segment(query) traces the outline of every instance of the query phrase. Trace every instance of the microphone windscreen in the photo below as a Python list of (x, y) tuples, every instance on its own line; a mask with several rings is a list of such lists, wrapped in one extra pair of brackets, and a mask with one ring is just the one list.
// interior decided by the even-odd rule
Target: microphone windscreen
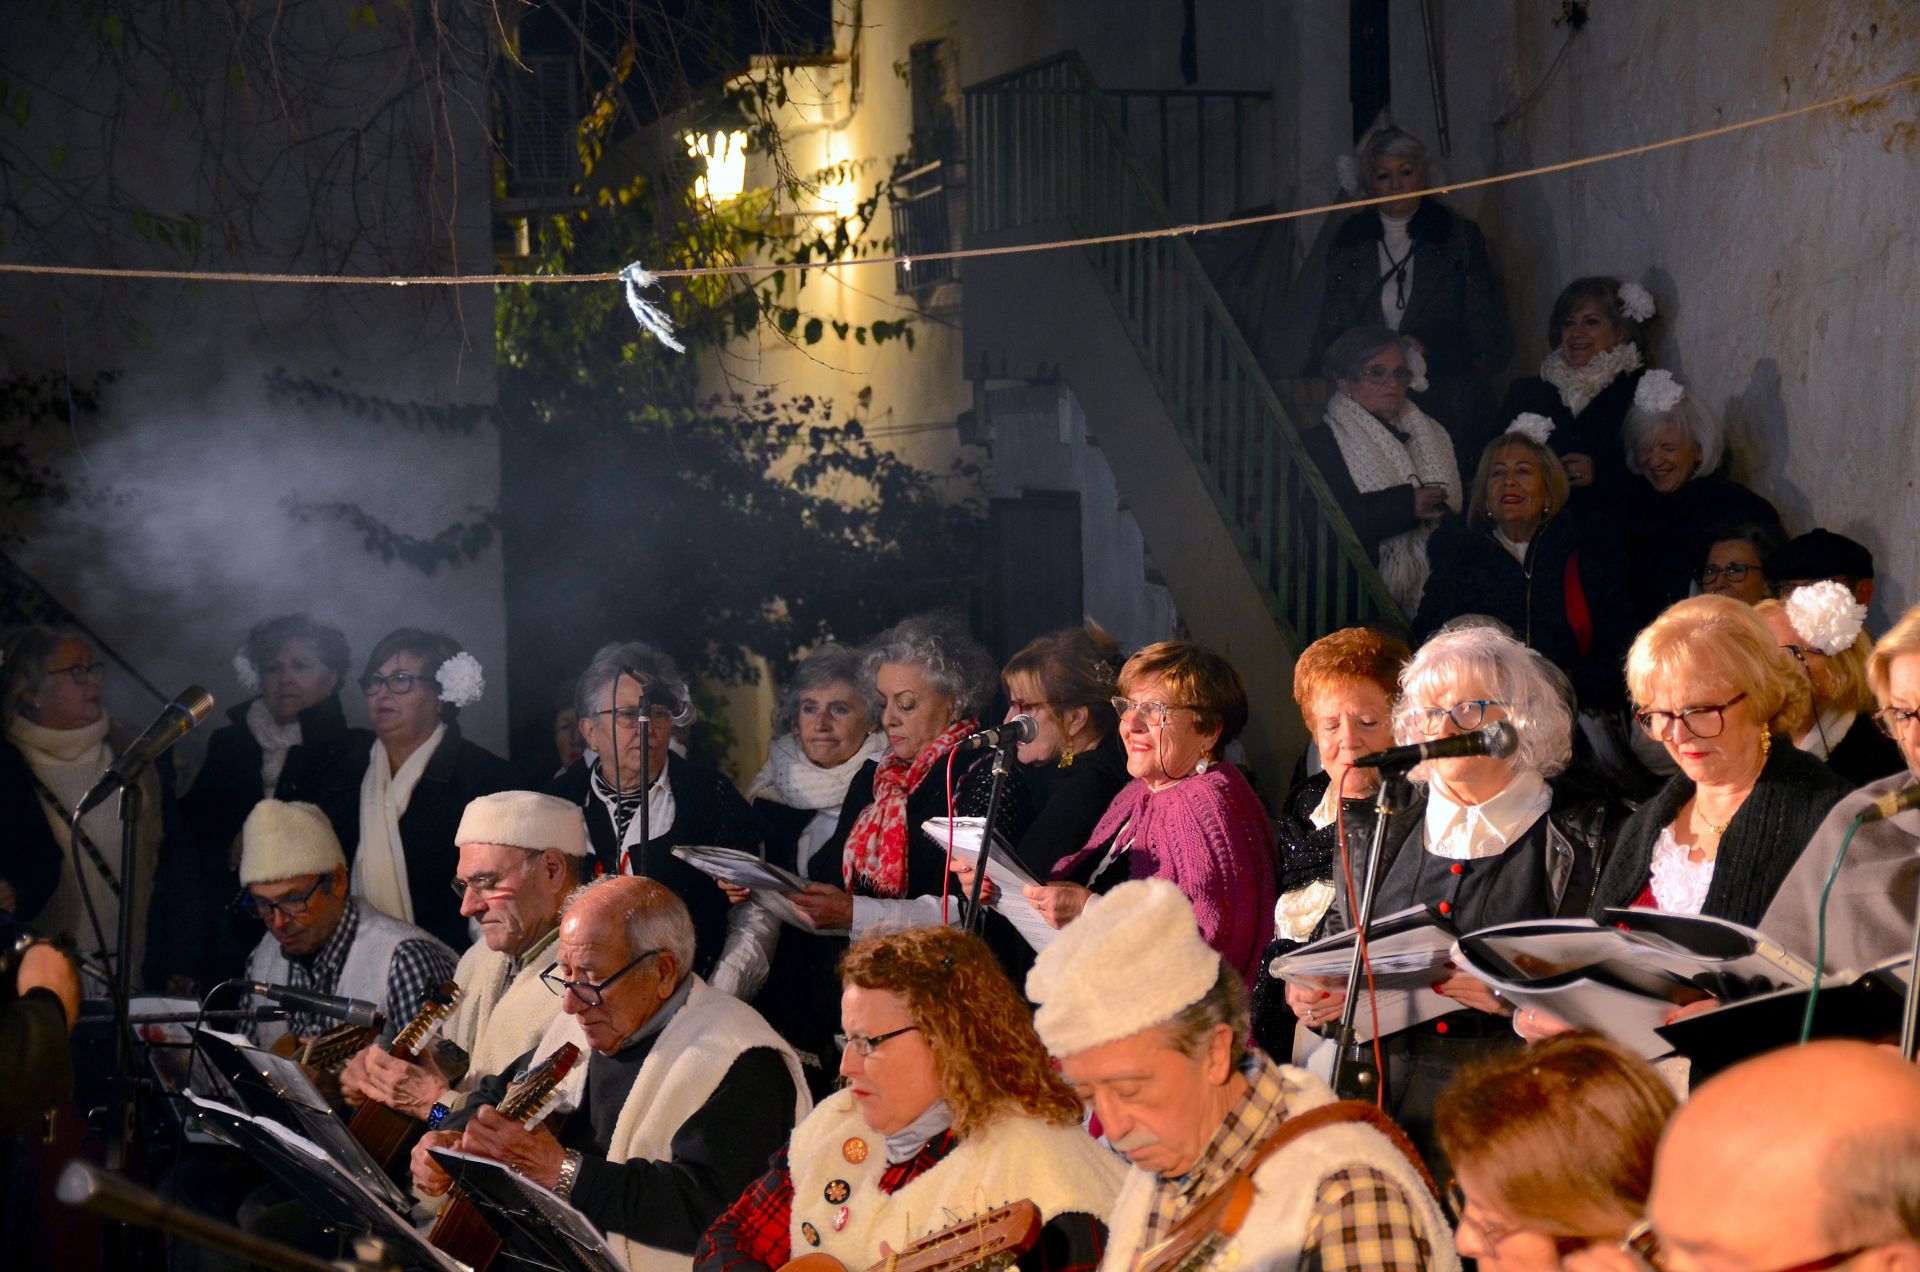
[(200, 685), (189, 685), (174, 701), (189, 713), (195, 726), (204, 721), (211, 713), (215, 705), (215, 700), (212, 694)]
[(1514, 754), (1517, 749), (1519, 741), (1517, 730), (1507, 721), (1493, 721), (1484, 728), (1487, 741), (1486, 755), (1496, 758), (1506, 758)]

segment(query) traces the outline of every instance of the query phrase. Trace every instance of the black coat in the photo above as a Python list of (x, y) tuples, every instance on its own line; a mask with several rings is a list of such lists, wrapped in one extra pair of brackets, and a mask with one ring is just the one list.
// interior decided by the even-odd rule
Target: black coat
[(1039, 773), (1026, 769), (1028, 790), (1037, 792), (1038, 809), (1025, 834), (1015, 843), (1016, 853), (1029, 873), (1038, 880), (1050, 877), (1054, 864), (1084, 847), (1110, 804), (1131, 779), (1126, 767), (1126, 753), (1117, 733), (1109, 733), (1090, 751), (1079, 753), (1070, 767), (1062, 769), (1046, 764)]
[[(1424, 346), (1430, 386), (1415, 402), (1453, 436), (1463, 476), (1471, 472), (1481, 448), (1504, 424), (1492, 416), (1495, 401), (1488, 377), (1504, 367), (1512, 350), (1511, 333), (1483, 235), (1477, 225), (1431, 199), (1424, 199), (1408, 225), (1413, 255), (1411, 290), (1399, 330)], [(1375, 208), (1353, 212), (1335, 233), (1327, 252), (1327, 281), (1308, 370), (1316, 373), (1328, 344), (1351, 327), (1382, 325), (1380, 297), (1384, 279), (1378, 257), (1384, 228)]]
[[(1447, 517), (1427, 544), (1433, 569), (1413, 625), (1417, 644), (1447, 622), (1464, 614), (1484, 614), (1501, 620), (1521, 640), (1567, 672), (1584, 709), (1606, 711), (1625, 704), (1624, 657), (1636, 631), (1627, 608), (1625, 569), (1619, 542), (1604, 520), (1567, 512), (1549, 519), (1529, 542), (1524, 564), (1494, 540), (1494, 529), (1469, 530), (1462, 518)], [(1586, 601), (1589, 633), (1584, 654), (1569, 609), (1568, 564), (1578, 558), (1573, 570)]]
[[(1702, 913), (1748, 926), (1756, 925), (1829, 810), (1852, 788), (1817, 759), (1782, 740), (1776, 740), (1754, 788), (1729, 822), (1717, 850), (1716, 863)], [(1649, 883), (1653, 849), (1662, 829), (1672, 823), (1682, 805), (1694, 794), (1695, 784), (1682, 773), (1677, 773), (1622, 826), (1593, 898), (1592, 916), (1600, 920), (1604, 908), (1629, 906)]]
[[(1520, 413), (1533, 413), (1547, 417), (1556, 425), (1546, 444), (1558, 455), (1586, 454), (1593, 460), (1594, 485), (1575, 489), (1576, 502), (1610, 505), (1627, 498), (1634, 478), (1627, 467), (1623, 426), (1645, 368), (1620, 374), (1576, 416), (1563, 402), (1558, 389), (1539, 376), (1516, 379), (1510, 386), (1499, 415), (1498, 431), (1504, 431)], [(1462, 469), (1463, 480), (1470, 480), (1477, 456)]]
[(1879, 730), (1870, 719), (1863, 715), (1855, 720), (1838, 746), (1833, 748), (1825, 763), (1853, 789), (1870, 784), (1900, 771), (1905, 765), (1905, 760), (1897, 745)]
[[(676, 845), (719, 846), (759, 854), (763, 838), (751, 807), (721, 772), (669, 751), (665, 777), (674, 798), (674, 823), (664, 832), (655, 833), (650, 825), (650, 840), (631, 862), (631, 873), (653, 878), (673, 891), (687, 905), (696, 934), (695, 974), (709, 976), (724, 946), (730, 902), (712, 878), (672, 854)], [(548, 787), (548, 792), (581, 805), (596, 858), (596, 874), (622, 873), (620, 838), (605, 803), (593, 793), (589, 769), (584, 761), (574, 764)]]
[(0, 842), (0, 879), (12, 884), (16, 894), (15, 919), (30, 925), (57, 889), (63, 869), (63, 852), (42, 810), (43, 804), (26, 759), (11, 742), (0, 738), (0, 826), (5, 826), (5, 837)]
[(1620, 518), (1623, 538), (1633, 569), (1629, 581), (1636, 624), (1643, 627), (1668, 606), (1688, 596), (1711, 547), (1726, 531), (1743, 524), (1755, 524), (1783, 537), (1779, 515), (1767, 500), (1731, 480), (1713, 474), (1692, 479), (1670, 494), (1661, 494), (1642, 478), (1630, 476)]
[(463, 738), (457, 722), (447, 722), (445, 735), (427, 764), (399, 824), (415, 923), (457, 951), (470, 945), (466, 919), (459, 914), (461, 902), (449, 886), (458, 873), (457, 829), (468, 803), (482, 796), (519, 787), (519, 774), (509, 762)]
[[(1377, 568), (1379, 561), (1379, 545), (1384, 539), (1416, 528), (1420, 523), (1415, 513), (1414, 496), (1415, 486), (1410, 482), (1367, 493), (1358, 491), (1332, 428), (1324, 425), (1301, 432), (1301, 441), (1326, 483), (1330, 493), (1347, 517), (1361, 546)], [(1303, 532), (1310, 533), (1312, 528), (1303, 526)], [(1463, 478), (1472, 470), (1463, 468)]]

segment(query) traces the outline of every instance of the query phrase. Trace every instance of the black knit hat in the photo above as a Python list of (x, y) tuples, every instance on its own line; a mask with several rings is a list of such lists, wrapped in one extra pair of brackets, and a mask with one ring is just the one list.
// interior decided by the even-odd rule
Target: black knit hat
[(1764, 567), (1767, 577), (1776, 584), (1831, 579), (1867, 580), (1874, 578), (1874, 563), (1871, 551), (1856, 541), (1822, 528), (1817, 528), (1790, 540), (1768, 557)]

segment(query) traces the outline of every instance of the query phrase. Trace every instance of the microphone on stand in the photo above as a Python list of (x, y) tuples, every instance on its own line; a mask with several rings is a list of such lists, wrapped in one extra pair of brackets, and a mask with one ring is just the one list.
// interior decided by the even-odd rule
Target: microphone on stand
[(1514, 753), (1519, 741), (1517, 731), (1507, 721), (1494, 721), (1480, 729), (1429, 742), (1395, 747), (1363, 756), (1353, 762), (1354, 767), (1397, 768), (1410, 767), (1429, 760), (1472, 756), (1507, 757)]
[(957, 743), (957, 750), (970, 750), (1020, 744), (1033, 741), (1037, 734), (1037, 723), (1031, 715), (1021, 714), (998, 726), (981, 730)]
[(215, 705), (214, 697), (202, 687), (195, 685), (184, 690), (164, 707), (153, 723), (120, 754), (74, 808), (71, 820), (75, 821), (125, 787), (142, 771), (207, 717)]
[(358, 1027), (377, 1028), (384, 1026), (384, 1017), (376, 1004), (364, 1000), (320, 994), (293, 987), (261, 982), (245, 982), (246, 988), (252, 993), (286, 1007), (339, 1020)]
[(1871, 801), (1855, 818), (1859, 823), (1864, 824), (1886, 819), (1916, 808), (1920, 808), (1920, 785), (1909, 785), (1902, 789), (1879, 797)]

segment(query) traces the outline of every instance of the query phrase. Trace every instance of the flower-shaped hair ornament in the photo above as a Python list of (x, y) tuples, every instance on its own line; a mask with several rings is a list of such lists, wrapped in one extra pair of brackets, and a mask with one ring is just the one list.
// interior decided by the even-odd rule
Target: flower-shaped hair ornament
[(1670, 372), (1664, 369), (1656, 369), (1645, 372), (1635, 389), (1634, 404), (1641, 412), (1653, 415), (1663, 414), (1673, 409), (1685, 397), (1685, 389)]
[(1656, 315), (1657, 307), (1652, 295), (1644, 286), (1633, 282), (1622, 283), (1617, 293), (1621, 313), (1634, 321), (1644, 323)]
[(1527, 412), (1517, 416), (1505, 431), (1511, 434), (1517, 433), (1544, 447), (1556, 426), (1550, 419), (1537, 413)]
[(232, 668), (237, 680), (245, 692), (250, 694), (259, 692), (260, 686), (259, 673), (248, 653), (244, 644), (236, 652), (232, 661)]
[(462, 650), (445, 660), (435, 674), (435, 678), (440, 687), (442, 701), (457, 708), (463, 708), (480, 700), (485, 687), (481, 664), (467, 651)]
[(1823, 580), (1796, 588), (1786, 602), (1785, 608), (1794, 629), (1809, 646), (1829, 656), (1836, 655), (1854, 644), (1863, 628), (1867, 615), (1867, 607), (1858, 603), (1850, 589), (1838, 581)]
[(1407, 350), (1407, 362), (1411, 377), (1409, 388), (1415, 392), (1424, 392), (1430, 387), (1427, 375), (1427, 363), (1423, 353), (1417, 348), (1409, 346)]

